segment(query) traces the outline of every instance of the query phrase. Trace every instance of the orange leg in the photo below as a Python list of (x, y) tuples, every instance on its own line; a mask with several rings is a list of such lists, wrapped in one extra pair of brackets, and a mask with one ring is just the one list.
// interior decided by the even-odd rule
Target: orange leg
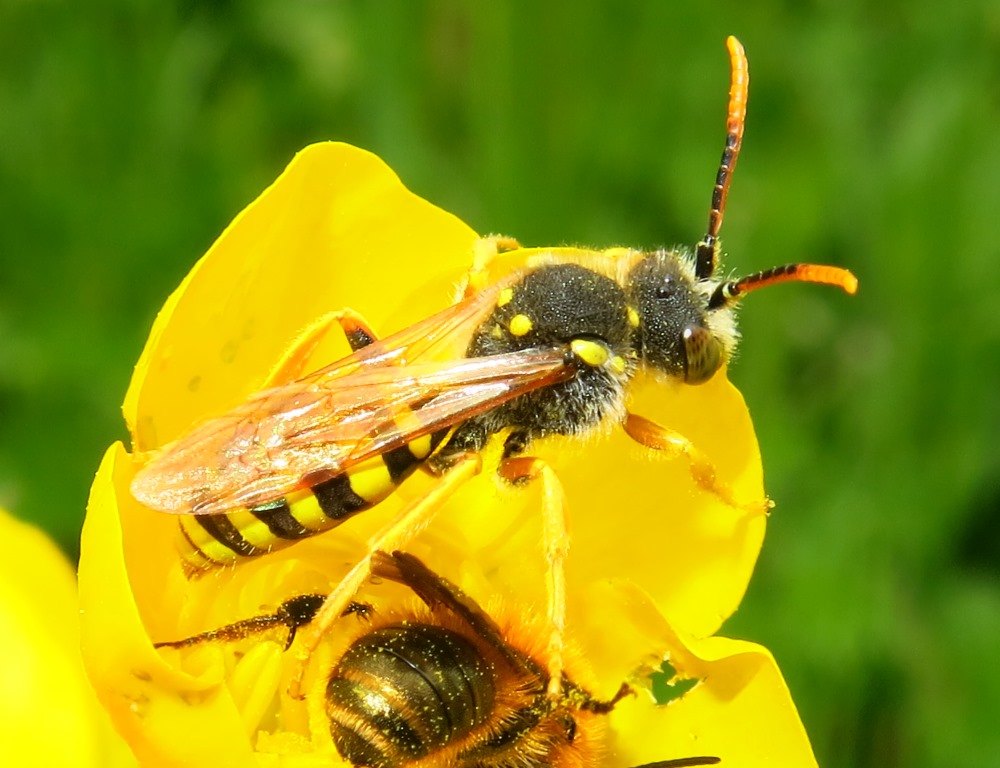
[(529, 457), (506, 458), (500, 465), (499, 474), (514, 485), (538, 480), (542, 483), (543, 503), (543, 543), (546, 563), (548, 600), (548, 617), (550, 634), (547, 651), (547, 663), (549, 678), (547, 694), (551, 700), (558, 701), (562, 697), (564, 641), (566, 618), (566, 595), (565, 562), (569, 547), (569, 538), (565, 496), (555, 471), (541, 459)]
[(773, 506), (773, 502), (766, 498), (762, 501), (745, 502), (736, 499), (730, 486), (717, 478), (716, 467), (707, 456), (685, 437), (677, 432), (659, 425), (643, 417), (628, 412), (624, 425), (625, 432), (637, 442), (648, 448), (659, 451), (669, 458), (687, 457), (692, 477), (699, 486), (706, 491), (713, 494), (728, 505), (755, 515), (768, 513)]
[(390, 552), (401, 549), (428, 524), (441, 506), (468, 480), (478, 474), (483, 467), (479, 454), (471, 454), (457, 460), (429, 492), (400, 511), (392, 521), (369, 540), (366, 556), (358, 562), (327, 596), (313, 621), (299, 633), (302, 640), (299, 666), (290, 688), (292, 698), (302, 698), (302, 685), (309, 659), (317, 648), (323, 636), (353, 602), (354, 597), (370, 574), (372, 557), (376, 551)]
[(522, 245), (515, 239), (500, 235), (490, 235), (477, 240), (474, 246), (473, 263), (467, 275), (467, 280), (464, 292), (464, 298), (468, 298), (476, 294), (489, 283), (488, 269), (493, 259), (500, 253), (519, 249)]
[(356, 351), (376, 340), (376, 336), (362, 316), (349, 307), (324, 314), (310, 323), (304, 330), (300, 332), (279, 361), (272, 368), (265, 379), (263, 388), (277, 386), (301, 377), (305, 365), (313, 352), (335, 323), (340, 326), (352, 350)]

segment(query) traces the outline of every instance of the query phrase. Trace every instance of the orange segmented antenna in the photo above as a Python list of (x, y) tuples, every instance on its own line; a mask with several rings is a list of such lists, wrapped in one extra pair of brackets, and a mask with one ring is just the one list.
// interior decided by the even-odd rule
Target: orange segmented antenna
[(703, 240), (697, 244), (695, 274), (698, 279), (705, 279), (713, 276), (718, 260), (718, 235), (722, 224), (731, 177), (740, 152), (746, 116), (749, 82), (748, 63), (743, 46), (734, 36), (729, 36), (726, 42), (730, 56), (731, 72), (731, 81), (727, 117), (727, 133), (725, 146), (713, 190), (711, 207), (707, 232)]
[(768, 269), (736, 280), (722, 283), (717, 287), (709, 301), (709, 310), (732, 304), (745, 294), (763, 287), (788, 282), (805, 282), (831, 285), (839, 287), (849, 294), (854, 294), (858, 287), (858, 280), (850, 271), (839, 267), (799, 263), (785, 265)]

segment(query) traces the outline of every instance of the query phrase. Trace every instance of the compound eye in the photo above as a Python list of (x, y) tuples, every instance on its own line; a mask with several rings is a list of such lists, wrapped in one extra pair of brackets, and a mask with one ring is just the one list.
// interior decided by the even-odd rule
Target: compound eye
[(699, 384), (708, 381), (722, 365), (723, 359), (723, 344), (704, 327), (689, 324), (682, 332), (682, 337), (685, 354), (685, 382), (691, 384)]

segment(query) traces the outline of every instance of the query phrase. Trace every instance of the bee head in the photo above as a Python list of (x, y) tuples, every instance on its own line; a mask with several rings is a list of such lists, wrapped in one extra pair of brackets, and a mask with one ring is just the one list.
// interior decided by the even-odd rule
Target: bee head
[(689, 259), (681, 252), (661, 250), (645, 255), (631, 271), (627, 279), (627, 290), (631, 305), (638, 315), (638, 347), (641, 359), (654, 370), (696, 385), (709, 380), (728, 358), (735, 344), (736, 337), (731, 312), (727, 307), (718, 312), (709, 311), (708, 304), (714, 285), (714, 281), (706, 294), (704, 282), (696, 279)]

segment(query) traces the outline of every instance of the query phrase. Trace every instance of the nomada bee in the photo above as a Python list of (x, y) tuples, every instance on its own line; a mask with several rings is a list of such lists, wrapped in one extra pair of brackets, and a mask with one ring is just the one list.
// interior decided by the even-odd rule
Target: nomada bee
[[(743, 136), (749, 76), (742, 44), (730, 36), (731, 81), (725, 146), (713, 191), (707, 233), (694, 250), (639, 251), (621, 248), (590, 252), (570, 262), (553, 251), (497, 283), (486, 280), (490, 257), (517, 244), (494, 238), (475, 257), (462, 301), (381, 341), (358, 314), (345, 308), (322, 318), (304, 332), (273, 372), (268, 387), (227, 413), (205, 421), (152, 457), (138, 472), (130, 489), (137, 500), (151, 509), (178, 514), (183, 535), (182, 559), (192, 575), (252, 558), (329, 529), (384, 500), (415, 470), (423, 467), (439, 477), (431, 491), (402, 509), (371, 541), (370, 551), (399, 549), (464, 482), (482, 470), (482, 450), (505, 433), (498, 475), (514, 484), (538, 479), (544, 487), (545, 542), (552, 637), (549, 679), (555, 697), (561, 680), (561, 636), (565, 612), (564, 558), (568, 542), (561, 488), (553, 469), (528, 451), (535, 440), (553, 435), (583, 436), (617, 423), (639, 444), (689, 459), (695, 481), (730, 504), (762, 511), (762, 503), (741, 504), (715, 476), (713, 464), (680, 434), (628, 412), (625, 403), (631, 382), (640, 370), (695, 386), (710, 379), (730, 358), (738, 341), (733, 307), (746, 294), (766, 286), (793, 281), (832, 284), (853, 294), (858, 283), (850, 271), (828, 266), (791, 264), (732, 280), (718, 278), (721, 227), (730, 182)], [(370, 570), (370, 553), (333, 589), (319, 615), (316, 639), (345, 609)], [(296, 379), (318, 340), (338, 324), (355, 352), (324, 368)]]
[[(372, 558), (372, 576), (404, 585), (422, 602), (422, 608), (379, 617), (368, 604), (353, 603), (371, 623), (350, 640), (316, 688), (336, 751), (352, 765), (385, 768), (446, 766), (450, 768), (565, 768), (602, 764), (602, 719), (632, 690), (624, 683), (612, 698), (601, 701), (564, 674), (559, 698), (550, 698), (547, 666), (522, 647), (478, 603), (411, 554), (375, 552)], [(285, 601), (274, 614), (257, 617), (163, 646), (181, 647), (212, 640), (236, 640), (277, 627), (288, 628), (287, 648), (300, 627), (312, 621), (325, 595), (300, 595)], [(720, 764), (718, 756), (694, 756), (655, 762), (636, 768), (677, 768)]]

